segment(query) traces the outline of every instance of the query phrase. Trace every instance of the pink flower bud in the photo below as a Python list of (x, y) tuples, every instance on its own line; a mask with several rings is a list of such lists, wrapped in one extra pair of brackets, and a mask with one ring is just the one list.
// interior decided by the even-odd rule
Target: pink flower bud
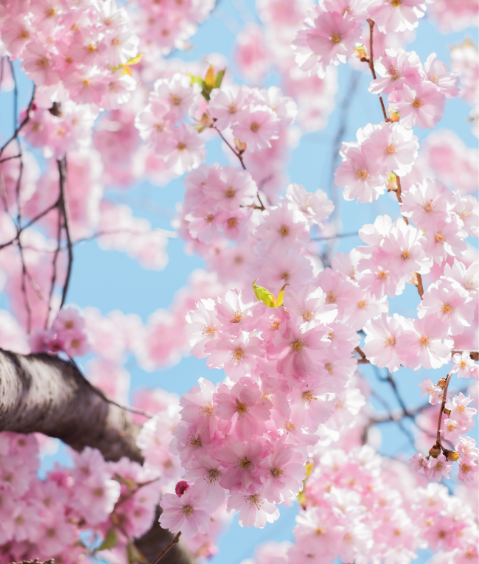
[(185, 481), (184, 480), (178, 482), (175, 487), (175, 492), (178, 497), (181, 497), (186, 491), (189, 487), (189, 484)]

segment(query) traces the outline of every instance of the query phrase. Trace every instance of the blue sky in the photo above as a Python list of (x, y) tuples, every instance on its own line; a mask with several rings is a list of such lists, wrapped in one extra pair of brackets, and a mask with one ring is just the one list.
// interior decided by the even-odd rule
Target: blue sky
[[(143, 270), (135, 261), (118, 252), (104, 252), (92, 241), (76, 247), (73, 274), (68, 301), (81, 307), (94, 306), (105, 314), (118, 308), (126, 313), (138, 313), (145, 323), (150, 314), (159, 308), (167, 308), (177, 290), (186, 284), (192, 270), (203, 266), (202, 259), (184, 254), (182, 240), (173, 240), (168, 244), (169, 265), (161, 272)], [(309, 192), (321, 188), (330, 194), (328, 183), (331, 173), (332, 145), (339, 123), (339, 111), (331, 115), (327, 128), (320, 132), (306, 135), (291, 155), (287, 170), (291, 181), (304, 185)], [(254, 1), (223, 0), (210, 18), (192, 39), (193, 49), (179, 56), (190, 61), (212, 52), (222, 53), (230, 59), (234, 42), (234, 31), (244, 23), (241, 16), (254, 19)], [(290, 540), (297, 508), (281, 508), (281, 519), (263, 529), (240, 529), (235, 518), (232, 526), (219, 540), (220, 554), (213, 559), (214, 564), (238, 564), (253, 553), (254, 546), (267, 540)], [(132, 359), (126, 364), (131, 373), (132, 391), (141, 387), (161, 387), (171, 392), (184, 393), (197, 383), (199, 376), (217, 382), (223, 378), (223, 371), (207, 369), (204, 361), (188, 357), (173, 367), (165, 370), (148, 373), (139, 368)], [(133, 206), (133, 215), (145, 217), (156, 227), (170, 228), (169, 223), (177, 202), (181, 201), (184, 193), (181, 178), (164, 187), (155, 187), (146, 182), (121, 195), (138, 204)], [(443, 61), (448, 61), (450, 46), (461, 43), (466, 35), (477, 43), (477, 29), (443, 36), (425, 18), (420, 24), (416, 41), (407, 48), (417, 52), (423, 61), (434, 50)], [(355, 131), (370, 122), (377, 123), (382, 120), (379, 104), (367, 90), (371, 75), (361, 73), (356, 95), (351, 105), (350, 118), (344, 137), (345, 142), (355, 140)], [(355, 232), (365, 223), (372, 222), (378, 213), (389, 213), (394, 219), (398, 213), (397, 201), (386, 195), (375, 205), (368, 206), (342, 201), (341, 212), (344, 232)], [(471, 133), (467, 118), (470, 108), (459, 100), (449, 101), (439, 129), (450, 129), (456, 132), (469, 147), (477, 147), (477, 140)], [(398, 387), (408, 401), (415, 405), (420, 401), (418, 383), (427, 376), (427, 370), (414, 373), (401, 369), (397, 376)], [(416, 289), (409, 285), (404, 294), (393, 302), (391, 310), (413, 317), (418, 300)], [(383, 427), (384, 438), (380, 451), (390, 455), (405, 444), (405, 438), (396, 427)], [(0, 92), (0, 137), (5, 138), (11, 123), (11, 96)], [(387, 386), (378, 382), (370, 368), (365, 373), (379, 393), (395, 408), (395, 401)], [(350, 80), (351, 69), (343, 64), (339, 69), (339, 88), (336, 100), (339, 104)], [(228, 163), (218, 141), (208, 143), (208, 162)], [(167, 212), (160, 216), (145, 212), (137, 202), (148, 198)], [(359, 243), (359, 237), (340, 240), (338, 250), (346, 252)], [(27, 79), (21, 79), (20, 107), (25, 106), (29, 95)], [(421, 141), (430, 131), (416, 130)], [(233, 64), (228, 70), (240, 81)], [(273, 72), (267, 84), (274, 84), (277, 78)], [(110, 190), (108, 196), (115, 199), (120, 195)], [(48, 465), (54, 461), (49, 457)]]

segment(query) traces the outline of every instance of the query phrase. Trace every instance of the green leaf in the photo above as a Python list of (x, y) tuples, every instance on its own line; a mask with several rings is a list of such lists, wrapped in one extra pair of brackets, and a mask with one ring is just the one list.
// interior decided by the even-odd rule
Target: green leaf
[(270, 293), (267, 289), (261, 286), (256, 286), (256, 279), (253, 283), (253, 289), (256, 296), (259, 301), (263, 301), (267, 307), (275, 307), (276, 299), (274, 295)]
[(205, 84), (209, 91), (210, 92), (215, 86), (215, 79), (214, 70), (212, 65), (210, 65), (204, 80)]
[(142, 552), (135, 546), (131, 540), (129, 540), (127, 546), (127, 552), (128, 564), (148, 564), (148, 561)]
[(127, 61), (126, 65), (133, 65), (137, 64), (141, 61), (143, 54), (144, 53), (140, 53), (136, 56), (131, 58)]
[(98, 547), (98, 551), (100, 551), (110, 549), (116, 546), (118, 541), (118, 539), (116, 533), (114, 529), (110, 529), (107, 533), (103, 542), (99, 548)]
[(195, 84), (195, 83), (200, 85), (203, 90), (204, 87), (204, 82), (203, 78), (199, 77), (200, 76), (189, 75), (191, 79), (191, 85)]
[(286, 283), (281, 289), (279, 293), (274, 307), (277, 308), (283, 304), (283, 299), (286, 286), (290, 284)]
[(214, 88), (220, 88), (222, 83), (222, 81), (226, 71), (226, 69), (220, 71), (215, 75), (214, 84)]

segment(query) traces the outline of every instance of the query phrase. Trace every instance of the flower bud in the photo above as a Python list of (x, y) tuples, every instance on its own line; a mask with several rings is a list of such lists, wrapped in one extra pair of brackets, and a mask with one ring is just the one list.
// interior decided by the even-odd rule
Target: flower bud
[(189, 484), (185, 481), (184, 480), (178, 482), (175, 487), (175, 492), (178, 497), (181, 497), (186, 491), (189, 487)]
[(446, 384), (446, 380), (445, 378), (441, 378), (438, 382), (438, 386), (442, 389), (444, 389), (444, 388)]
[(247, 146), (246, 143), (240, 141), (239, 139), (235, 138), (234, 140), (236, 148), (240, 155), (241, 154), (245, 152)]
[(451, 410), (444, 408), (444, 410), (443, 410), (446, 415), (450, 415), (451, 411)]
[(447, 458), (449, 461), (453, 462), (459, 459), (459, 453), (455, 451), (448, 451)]
[(366, 50), (364, 45), (359, 45), (354, 48), (354, 52), (357, 57), (361, 60), (368, 60)]
[(389, 110), (389, 118), (391, 122), (398, 122), (400, 119), (400, 113), (395, 111)]
[(437, 458), (441, 453), (441, 449), (439, 445), (435, 444), (430, 450), (429, 453), (433, 458)]

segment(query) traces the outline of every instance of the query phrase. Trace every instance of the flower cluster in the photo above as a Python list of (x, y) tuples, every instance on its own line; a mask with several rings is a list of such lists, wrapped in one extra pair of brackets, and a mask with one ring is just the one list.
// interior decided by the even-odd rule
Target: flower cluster
[(126, 10), (117, 6), (115, 0), (99, 3), (90, 1), (80, 4), (67, 0), (30, 0), (19, 5), (14, 1), (4, 2), (2, 6), (0, 32), (7, 51), (12, 58), (21, 59), (23, 70), (36, 84), (39, 89), (39, 97), (45, 100), (47, 109), (53, 101), (61, 102), (69, 99), (105, 108), (115, 107), (119, 103), (127, 101), (136, 84), (128, 73), (117, 72), (120, 68), (137, 55), (138, 39), (133, 33), (130, 20)]
[(429, 548), (435, 552), (441, 551), (444, 562), (466, 563), (478, 558), (477, 544), (478, 540), (474, 509), (457, 497), (448, 494), (446, 487), (432, 483), (426, 486), (408, 472), (400, 462), (383, 463), (370, 447), (366, 446), (351, 451), (333, 450), (321, 456), (306, 485), (302, 500), (303, 505), (294, 528), (295, 544), (265, 545), (251, 564), (262, 563), (299, 564), (308, 560), (332, 563), (339, 557), (343, 562), (365, 562), (408, 563), (415, 559), (419, 548)]
[[(5, 432), (0, 435), (0, 493), (2, 518), (0, 522), (0, 545), (1, 561), (6, 563), (21, 560), (58, 558), (68, 564), (86, 560), (90, 542), (85, 545), (80, 540), (88, 531), (91, 535), (93, 548), (98, 548), (109, 531), (114, 529), (117, 541), (124, 551), (130, 537), (139, 536), (150, 528), (159, 494), (159, 488), (152, 479), (156, 476), (151, 471), (126, 459), (115, 462), (106, 462), (97, 450), (86, 447), (82, 453), (73, 453), (73, 467), (57, 467), (47, 473), (45, 481), (37, 477), (39, 445), (35, 435), (19, 435)], [(114, 527), (121, 522), (121, 528)]]
[(77, 308), (73, 307), (68, 307), (60, 309), (50, 328), (45, 330), (37, 330), (30, 339), (30, 345), (32, 352), (47, 352), (51, 354), (56, 354), (63, 351), (70, 357), (83, 356), (89, 351), (89, 347), (87, 335), (85, 329), (85, 322), (83, 317)]

